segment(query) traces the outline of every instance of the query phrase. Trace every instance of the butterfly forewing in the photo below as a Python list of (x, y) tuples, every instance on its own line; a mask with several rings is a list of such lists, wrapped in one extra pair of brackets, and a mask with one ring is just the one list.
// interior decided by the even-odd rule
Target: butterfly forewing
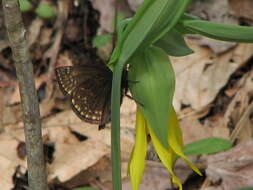
[(56, 74), (57, 80), (59, 84), (59, 86), (64, 95), (71, 95), (72, 92), (76, 87), (77, 82), (75, 77), (73, 75), (73, 67), (69, 66), (65, 66), (67, 67), (60, 67), (56, 68)]
[(71, 95), (74, 89), (82, 83), (87, 80), (91, 78), (95, 70), (96, 70), (94, 67), (90, 66), (76, 65), (78, 66), (68, 66), (60, 67), (56, 68), (56, 74), (60, 89), (64, 94), (65, 95)]

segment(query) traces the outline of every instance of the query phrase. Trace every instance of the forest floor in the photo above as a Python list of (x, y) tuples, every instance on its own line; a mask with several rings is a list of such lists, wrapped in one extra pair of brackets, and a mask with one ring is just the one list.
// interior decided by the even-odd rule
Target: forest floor
[[(92, 61), (105, 60), (111, 54), (112, 42), (96, 49), (92, 47), (92, 41), (96, 35), (113, 32), (112, 24), (114, 19), (114, 0), (102, 1), (98, 0), (54, 1), (50, 0), (51, 5), (57, 10), (54, 17), (46, 19), (40, 17), (33, 11), (23, 12), (23, 17), (28, 33), (28, 42), (33, 63), (36, 86), (39, 98), (43, 130), (43, 138), (50, 190), (66, 190), (78, 187), (89, 186), (104, 190), (111, 190), (110, 143), (110, 123), (105, 129), (98, 131), (97, 126), (86, 123), (80, 120), (71, 109), (68, 99), (62, 94), (58, 87), (54, 71), (57, 66), (70, 65), (85, 59)], [(204, 175), (201, 177), (196, 175), (180, 158), (175, 166), (176, 173), (182, 181), (185, 190), (232, 190), (243, 187), (253, 186), (253, 87), (253, 44), (248, 44), (220, 42), (197, 36), (187, 36), (187, 43), (196, 53), (183, 57), (170, 57), (176, 74), (176, 91), (173, 102), (180, 120), (180, 125), (183, 131), (184, 143), (188, 143), (210, 137), (219, 137), (230, 140), (234, 145), (231, 149), (214, 154), (191, 156), (191, 160), (200, 168)], [(27, 170), (23, 128), (18, 83), (16, 79), (15, 68), (5, 30), (2, 10), (0, 9), (0, 166), (1, 173), (0, 190), (27, 190)], [(210, 0), (206, 1), (194, 0), (188, 12), (208, 20), (230, 24), (245, 25), (253, 26), (253, 4), (251, 0)], [(127, 172), (127, 164), (134, 141), (135, 110), (136, 106), (134, 101), (128, 98), (124, 98), (121, 108), (121, 138), (123, 190), (130, 190), (131, 186)], [(172, 190), (178, 188), (172, 185), (166, 170), (158, 160), (147, 160), (145, 172), (140, 190)], [(119, 4), (119, 10), (122, 15), (131, 16), (134, 12), (140, 1), (121, 0)]]

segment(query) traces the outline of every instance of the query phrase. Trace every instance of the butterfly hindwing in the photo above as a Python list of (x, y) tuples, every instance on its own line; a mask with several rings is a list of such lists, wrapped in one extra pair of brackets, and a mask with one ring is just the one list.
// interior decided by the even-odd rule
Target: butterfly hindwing
[(108, 100), (106, 97), (105, 93), (109, 94), (110, 97), (110, 91), (107, 91), (104, 87), (103, 85), (103, 88), (98, 88), (98, 85), (95, 84), (91, 85), (90, 81), (86, 81), (86, 82), (79, 85), (79, 87), (74, 90), (71, 99), (72, 108), (77, 115), (83, 120), (90, 123), (97, 124), (103, 124), (109, 122), (102, 119), (104, 114), (105, 110), (104, 106)]

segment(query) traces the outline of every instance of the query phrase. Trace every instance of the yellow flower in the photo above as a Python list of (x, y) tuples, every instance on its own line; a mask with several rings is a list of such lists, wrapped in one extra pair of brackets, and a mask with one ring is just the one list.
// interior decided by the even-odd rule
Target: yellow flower
[(182, 133), (178, 123), (177, 117), (174, 108), (169, 116), (168, 129), (168, 140), (169, 148), (166, 149), (161, 143), (144, 117), (139, 108), (137, 108), (136, 117), (136, 139), (134, 147), (131, 156), (128, 167), (128, 172), (130, 176), (133, 190), (138, 190), (139, 185), (141, 181), (144, 170), (145, 164), (145, 160), (147, 148), (147, 135), (150, 134), (152, 142), (157, 153), (160, 159), (164, 165), (167, 169), (172, 178), (172, 182), (178, 185), (179, 189), (182, 190), (182, 185), (180, 181), (173, 171), (173, 167), (177, 157), (178, 156), (185, 160), (190, 167), (197, 173), (200, 175), (202, 175), (198, 168), (194, 165), (191, 162), (183, 152), (183, 144)]
[(147, 147), (147, 135), (149, 134), (155, 149), (161, 161), (167, 169), (171, 176), (173, 183), (177, 184), (180, 190), (182, 190), (182, 184), (173, 171), (173, 166), (178, 156), (185, 160), (190, 167), (196, 172), (201, 175), (200, 171), (189, 160), (183, 152), (183, 144), (182, 133), (178, 123), (177, 116), (172, 104), (175, 86), (175, 75), (170, 61), (166, 53), (162, 49), (152, 46), (150, 46), (135, 56), (134, 55), (129, 63), (131, 66), (128, 73), (128, 77), (130, 81), (137, 81), (129, 84), (129, 88), (133, 97), (139, 105), (137, 108), (136, 117), (136, 139), (129, 163), (128, 172), (130, 174), (133, 190), (137, 190), (141, 181), (144, 170)]

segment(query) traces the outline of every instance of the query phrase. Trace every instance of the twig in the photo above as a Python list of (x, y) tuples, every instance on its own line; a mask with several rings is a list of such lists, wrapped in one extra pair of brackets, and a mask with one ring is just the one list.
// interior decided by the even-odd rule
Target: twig
[(25, 40), (26, 31), (24, 28), (21, 15), (19, 8), (18, 0), (2, 0), (6, 27), (16, 66), (16, 71), (19, 84), (23, 117), (24, 126), (26, 143), (27, 157), (28, 170), (28, 174), (29, 190), (47, 190), (47, 186), (45, 170), (45, 164), (44, 160), (41, 127), (38, 99), (35, 87), (35, 83), (33, 77), (33, 68), (28, 49), (26, 39)]

